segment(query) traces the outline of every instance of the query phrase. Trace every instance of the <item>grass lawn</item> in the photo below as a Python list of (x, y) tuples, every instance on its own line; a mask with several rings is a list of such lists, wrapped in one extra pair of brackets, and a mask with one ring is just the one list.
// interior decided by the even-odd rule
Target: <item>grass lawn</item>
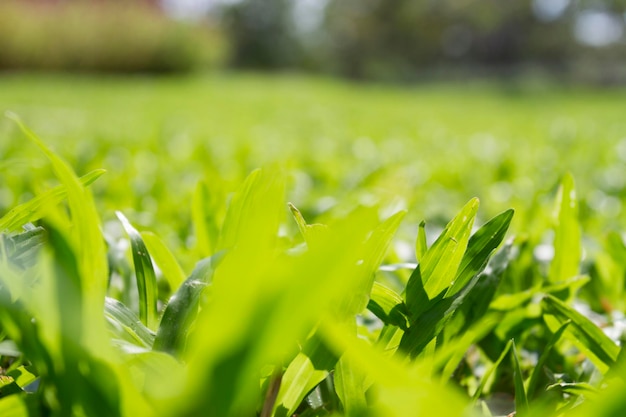
[(0, 122), (0, 357), (0, 415), (25, 416), (313, 416), (498, 415), (515, 411), (522, 415), (610, 415), (624, 408), (623, 383), (617, 377), (625, 365), (620, 347), (626, 304), (626, 247), (624, 243), (626, 190), (626, 90), (594, 90), (557, 86), (484, 83), (395, 86), (351, 83), (295, 75), (219, 74), (164, 78), (7, 74), (0, 76), (0, 111), (12, 112)]

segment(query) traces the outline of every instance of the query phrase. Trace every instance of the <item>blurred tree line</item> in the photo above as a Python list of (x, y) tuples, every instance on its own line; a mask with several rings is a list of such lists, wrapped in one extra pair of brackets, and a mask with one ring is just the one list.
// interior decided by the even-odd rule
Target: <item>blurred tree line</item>
[(216, 10), (232, 44), (233, 51), (231, 64), (238, 67), (267, 68), (297, 68), (329, 72), (355, 78), (366, 78), (404, 80), (439, 74), (465, 76), (469, 74), (506, 75), (531, 72), (604, 82), (626, 82), (626, 42), (624, 36), (626, 1), (621, 0), (272, 0), (244, 0), (224, 4)]
[(0, 69), (38, 68), (119, 71), (179, 71), (220, 66), (270, 70), (294, 69), (327, 73), (358, 79), (407, 80), (436, 76), (455, 77), (531, 74), (554, 75), (560, 79), (583, 80), (607, 83), (626, 82), (626, 39), (625, 34), (626, 0), (0, 0)]

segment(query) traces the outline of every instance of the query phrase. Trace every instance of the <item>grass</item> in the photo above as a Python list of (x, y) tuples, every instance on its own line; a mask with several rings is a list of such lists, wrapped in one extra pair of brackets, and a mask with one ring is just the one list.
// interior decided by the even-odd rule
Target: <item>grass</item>
[(61, 76), (13, 75), (0, 79), (1, 106), (20, 115), (0, 122), (2, 161), (0, 237), (0, 415), (19, 416), (327, 416), (482, 415), (615, 415), (623, 410), (623, 355), (620, 345), (625, 304), (626, 245), (621, 237), (623, 190), (620, 168), (625, 160), (620, 92), (508, 87), (495, 85), (391, 87), (348, 85), (329, 80), (248, 75), (152, 79), (71, 79)]

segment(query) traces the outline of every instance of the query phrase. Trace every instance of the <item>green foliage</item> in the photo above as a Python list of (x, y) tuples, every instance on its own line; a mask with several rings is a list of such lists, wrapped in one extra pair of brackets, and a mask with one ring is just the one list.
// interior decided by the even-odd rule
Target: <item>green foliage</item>
[[(273, 164), (251, 172), (231, 194), (232, 183), (209, 166), (204, 179), (184, 200), (154, 194), (189, 216), (175, 234), (160, 234), (161, 210), (148, 217), (144, 209), (130, 208), (111, 197), (100, 209), (98, 185), (109, 178), (96, 170), (79, 179), (71, 166), (15, 117), (11, 116), (32, 145), (47, 158), (46, 170), (40, 169), (30, 200), (13, 206), (0, 220), (0, 404), (1, 415), (29, 416), (250, 416), (273, 417), (316, 416), (498, 415), (515, 411), (520, 415), (612, 415), (623, 408), (624, 354), (619, 344), (622, 319), (615, 311), (623, 302), (623, 291), (607, 294), (607, 288), (623, 289), (622, 277), (609, 272), (624, 270), (623, 243), (613, 232), (583, 258), (588, 244), (584, 226), (591, 224), (579, 208), (571, 175), (563, 176), (557, 193), (533, 204), (534, 220), (521, 209), (499, 211), (484, 218), (477, 198), (472, 198), (454, 214), (420, 223), (411, 219), (424, 214), (414, 205), (405, 210), (364, 199), (349, 200), (321, 213), (305, 203), (298, 209), (286, 199), (294, 196), (290, 167)], [(612, 308), (586, 303), (595, 293), (606, 297)], [(408, 257), (395, 245), (411, 232)], [(551, 260), (538, 252), (548, 247), (554, 252)], [(493, 399), (504, 396), (509, 399), (502, 409)], [(132, 223), (119, 210), (117, 222), (109, 212), (123, 209)], [(556, 218), (549, 210), (556, 201)]]

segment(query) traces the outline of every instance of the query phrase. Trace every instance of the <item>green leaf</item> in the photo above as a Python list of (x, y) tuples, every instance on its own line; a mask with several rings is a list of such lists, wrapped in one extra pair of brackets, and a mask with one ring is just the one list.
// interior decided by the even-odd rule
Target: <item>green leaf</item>
[(491, 376), (500, 365), (506, 356), (510, 349), (513, 342), (511, 338), (506, 344), (503, 350), (500, 355), (497, 359), (492, 365), (483, 375), (476, 390), (471, 399), (475, 402), (480, 398), (485, 387)]
[(549, 341), (543, 349), (542, 353), (532, 371), (527, 388), (527, 396), (532, 399), (538, 383), (540, 376), (543, 371), (543, 368), (547, 361), (551, 352), (555, 346), (560, 340), (565, 331), (571, 322), (570, 319), (564, 322), (552, 336)]
[(120, 336), (124, 339), (147, 348), (150, 348), (154, 342), (155, 334), (147, 328), (131, 310), (119, 301), (108, 296), (105, 301), (105, 316), (116, 332)]
[(30, 225), (25, 225), (26, 231), (21, 233), (8, 236), (0, 233), (0, 249), (1, 255), (6, 257), (12, 263), (22, 269), (34, 266), (40, 251), (43, 247), (46, 240), (46, 235), (45, 230), (41, 227), (33, 227)]
[(275, 417), (289, 417), (293, 415), (300, 404), (308, 393), (316, 386), (326, 378), (337, 362), (337, 357), (332, 351), (328, 349), (324, 342), (315, 334), (307, 340), (302, 350), (292, 361), (287, 368), (282, 378), (282, 383), (276, 400), (275, 413)]
[(591, 398), (595, 399), (599, 393), (599, 389), (590, 384), (584, 382), (568, 383), (564, 382), (560, 382), (548, 386), (545, 390), (558, 390), (565, 394), (576, 396), (582, 396), (587, 398)]
[(151, 232), (141, 232), (141, 236), (153, 260), (159, 267), (172, 290), (176, 290), (183, 283), (186, 278), (186, 275), (174, 256), (170, 251), (162, 240), (155, 234)]
[[(422, 260), (418, 266), (419, 273), (411, 276), (407, 285), (406, 296), (407, 307), (414, 320), (424, 299), (417, 293), (424, 291), (429, 301), (441, 293), (452, 284), (468, 244), (472, 227), (479, 205), (478, 198), (471, 199), (447, 226), (435, 242), (424, 255)], [(421, 282), (415, 281), (421, 278)]]
[(170, 298), (164, 311), (153, 345), (154, 350), (162, 351), (176, 355), (181, 355), (185, 348), (189, 332), (198, 312), (201, 296), (211, 279), (217, 266), (225, 254), (221, 252), (199, 262), (190, 276)]
[(477, 231), (470, 238), (453, 284), (449, 288), (446, 294), (446, 297), (453, 295), (462, 289), (473, 276), (481, 271), (485, 267), (486, 263), (491, 255), (503, 240), (513, 217), (514, 211), (511, 208), (496, 216), (486, 223)]
[(580, 227), (578, 219), (578, 204), (575, 191), (574, 181), (571, 174), (567, 174), (563, 179), (558, 192), (554, 247), (554, 257), (550, 265), (549, 278), (552, 283), (566, 280), (579, 274), (579, 265), (582, 251), (581, 246), (581, 236)]
[(406, 310), (406, 306), (402, 297), (392, 290), (377, 282), (374, 282), (367, 308), (386, 324), (391, 324), (406, 330), (408, 326), (408, 319)]
[(514, 375), (515, 397), (515, 402), (516, 416), (520, 416), (522, 417), (528, 415), (529, 409), (529, 405), (524, 384), (523, 376), (519, 362), (515, 343), (512, 339), (512, 347), (511, 352), (513, 369)]
[[(0, 219), (0, 231), (6, 231), (11, 232), (19, 230), (25, 224), (41, 219), (49, 211), (50, 207), (59, 203), (67, 196), (66, 188), (63, 184), (56, 187), (41, 194), (29, 201), (17, 206), (12, 209)], [(90, 172), (79, 179), (81, 184), (84, 186), (90, 185), (107, 171), (99, 169)]]
[(116, 214), (123, 226), (130, 239), (137, 286), (139, 297), (139, 317), (143, 324), (150, 329), (155, 329), (158, 323), (157, 308), (158, 289), (155, 274), (150, 255), (139, 232), (133, 227), (125, 216), (117, 210)]
[(195, 240), (195, 250), (198, 255), (203, 258), (209, 256), (214, 253), (219, 237), (219, 225), (222, 219), (222, 197), (225, 197), (218, 181), (211, 181), (211, 190), (204, 181), (200, 181), (197, 185), (192, 198), (192, 222), (194, 230)]
[(421, 221), (418, 228), (418, 233), (416, 241), (416, 258), (418, 262), (422, 262), (426, 253), (428, 249), (427, 242), (427, 238), (425, 230), (425, 221)]
[(299, 230), (305, 241), (308, 245), (316, 245), (324, 235), (328, 233), (328, 227), (323, 224), (308, 224), (301, 213), (292, 203), (288, 203), (288, 206), (298, 226)]
[(84, 186), (67, 163), (47, 148), (45, 144), (31, 131), (24, 125), (17, 115), (11, 113), (7, 116), (15, 121), (28, 139), (37, 146), (48, 158), (57, 177), (65, 188), (72, 221), (72, 227), (69, 233), (71, 245), (77, 256), (78, 277), (80, 291), (82, 295), (81, 299), (82, 313), (74, 311), (74, 314), (82, 315), (85, 325), (81, 333), (84, 340), (95, 350), (99, 350), (106, 346), (103, 336), (106, 332), (102, 331), (105, 324), (96, 320), (101, 317), (108, 279), (108, 269), (105, 244), (100, 229), (100, 222), (91, 193)]
[(367, 306), (374, 283), (375, 273), (380, 265), (391, 241), (399, 225), (406, 212), (401, 211), (393, 215), (376, 227), (365, 243), (363, 250), (360, 267), (360, 273), (361, 277), (360, 282), (354, 284), (355, 289), (347, 299), (346, 309), (344, 312), (346, 316), (357, 314), (362, 312)]
[(334, 379), (336, 392), (343, 406), (344, 413), (346, 417), (361, 416), (367, 413), (367, 401), (365, 395), (365, 376), (362, 370), (360, 370), (355, 362), (348, 356), (344, 355), (340, 359), (335, 368)]
[(545, 311), (557, 317), (561, 323), (571, 319), (571, 323), (568, 327), (568, 331), (573, 337), (571, 341), (584, 351), (592, 354), (591, 359), (597, 358), (604, 365), (609, 367), (613, 366), (619, 354), (620, 348), (597, 326), (586, 317), (574, 309), (555, 297), (548, 294), (542, 299), (542, 306)]

